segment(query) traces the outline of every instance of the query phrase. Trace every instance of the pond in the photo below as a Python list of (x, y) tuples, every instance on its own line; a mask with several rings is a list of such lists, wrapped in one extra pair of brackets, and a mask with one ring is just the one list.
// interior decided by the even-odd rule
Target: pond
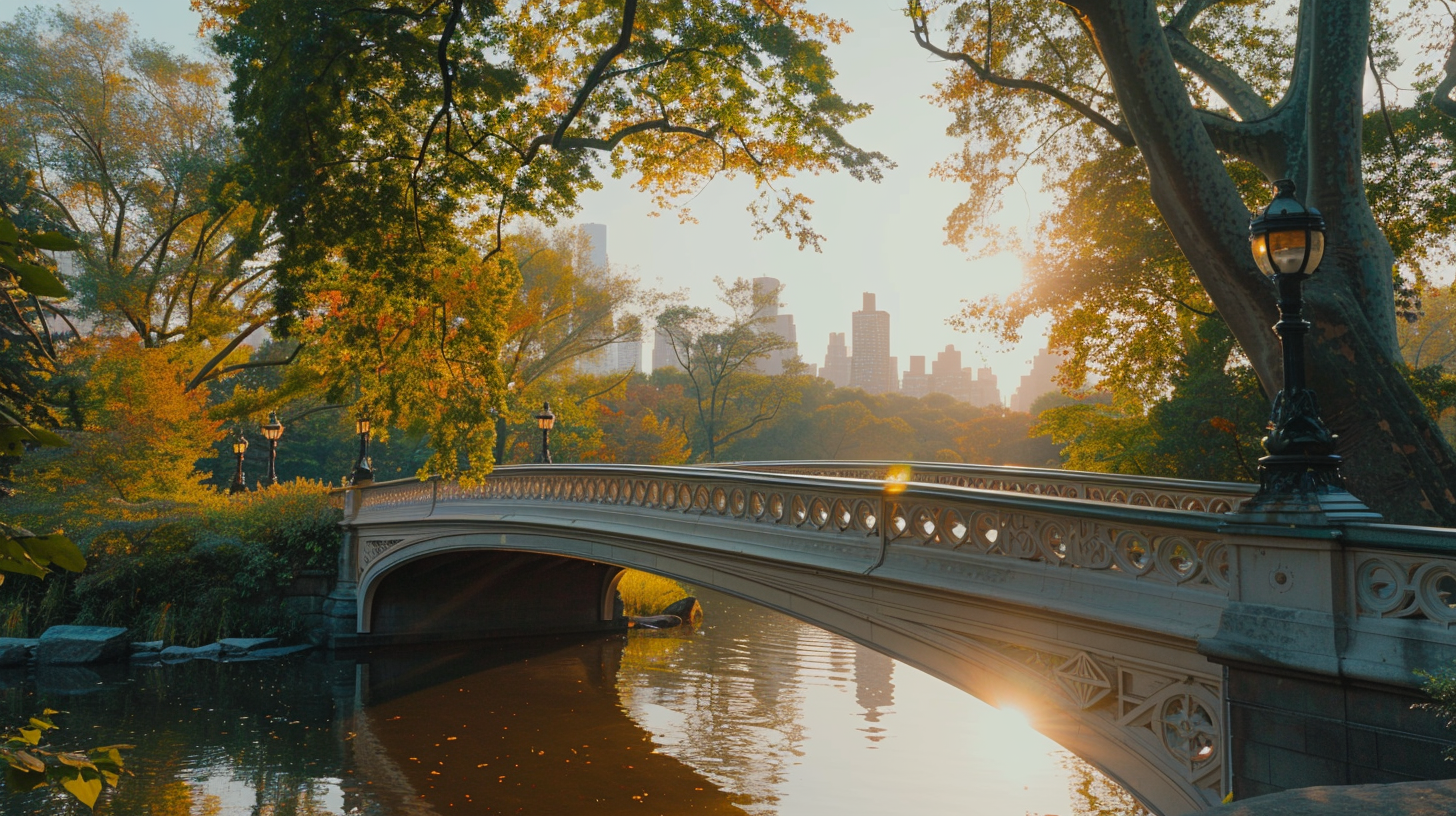
[[(273, 661), (120, 666), (0, 673), (7, 724), (46, 705), (67, 712), (57, 718), (63, 745), (133, 743), (127, 765), (133, 772), (97, 811), (138, 816), (505, 813), (516, 814), (822, 814), (880, 816), (888, 813), (1068, 816), (1088, 809), (1073, 782), (1121, 793), (1030, 728), (1016, 712), (999, 711), (930, 676), (812, 626), (722, 594), (700, 592), (707, 616), (699, 630), (633, 631), (624, 636), (462, 645), (331, 656), (321, 653)], [(0, 815), (85, 812), (53, 792), (0, 795)]]

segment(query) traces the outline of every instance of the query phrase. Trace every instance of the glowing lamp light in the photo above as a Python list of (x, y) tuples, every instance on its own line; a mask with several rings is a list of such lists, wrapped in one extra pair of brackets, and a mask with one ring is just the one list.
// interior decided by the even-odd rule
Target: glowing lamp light
[(543, 404), (543, 411), (537, 414), (538, 428), (544, 431), (553, 429), (556, 417), (550, 408), (548, 401)]
[(279, 420), (276, 411), (270, 411), (267, 423), (261, 425), (261, 431), (265, 438), (270, 441), (276, 441), (280, 439), (284, 431), (284, 427)]
[(232, 444), (232, 451), (235, 455), (240, 456), (244, 455), (249, 445), (248, 441), (245, 436), (240, 433)]
[(1271, 277), (1281, 274), (1307, 276), (1313, 274), (1322, 259), (1325, 247), (1325, 223), (1318, 210), (1304, 206), (1295, 197), (1295, 185), (1291, 180), (1282, 179), (1275, 182), (1276, 195), (1267, 207), (1250, 222), (1250, 245), (1255, 262), (1264, 274)]

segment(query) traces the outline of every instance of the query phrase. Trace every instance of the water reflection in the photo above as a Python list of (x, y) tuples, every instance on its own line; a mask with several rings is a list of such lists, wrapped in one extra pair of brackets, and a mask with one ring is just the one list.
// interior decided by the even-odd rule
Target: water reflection
[[(74, 744), (135, 743), (129, 765), (136, 773), (100, 811), (124, 816), (378, 814), (506, 813), (675, 814), (882, 814), (888, 812), (1071, 815), (1088, 806), (1069, 797), (1068, 781), (1085, 785), (1085, 772), (1023, 724), (930, 677), (825, 632), (725, 596), (703, 593), (709, 624), (699, 631), (635, 632), (626, 637), (380, 652), (342, 660), (315, 655), (293, 661), (110, 668), (99, 671), (0, 674), (0, 707), (10, 723), (44, 704), (70, 712), (60, 719)], [(82, 813), (66, 799), (43, 792), (0, 797), (2, 814)]]

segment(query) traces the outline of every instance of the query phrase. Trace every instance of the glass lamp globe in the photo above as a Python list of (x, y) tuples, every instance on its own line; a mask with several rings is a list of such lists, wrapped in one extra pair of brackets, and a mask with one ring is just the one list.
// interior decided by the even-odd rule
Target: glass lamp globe
[(1250, 245), (1255, 262), (1265, 275), (1311, 275), (1321, 262), (1325, 246), (1325, 223), (1317, 209), (1304, 207), (1295, 197), (1295, 185), (1291, 180), (1282, 179), (1275, 182), (1276, 195), (1269, 205), (1250, 221)]
[(243, 455), (248, 448), (249, 444), (245, 436), (239, 434), (232, 446), (233, 453), (236, 455)]
[(267, 440), (276, 441), (281, 438), (284, 428), (278, 418), (276, 411), (270, 411), (268, 422), (261, 426), (261, 431)]
[(536, 415), (538, 422), (538, 427), (543, 430), (549, 430), (553, 428), (556, 417), (551, 411), (548, 401), (543, 404), (543, 412)]

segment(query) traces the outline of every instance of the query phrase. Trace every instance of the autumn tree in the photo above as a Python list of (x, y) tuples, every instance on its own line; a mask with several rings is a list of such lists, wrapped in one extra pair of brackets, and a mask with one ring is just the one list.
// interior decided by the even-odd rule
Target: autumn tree
[[(1121, 150), (1136, 151), (1158, 216), (1269, 394), (1279, 387), (1279, 344), (1269, 328), (1277, 319), (1273, 286), (1255, 267), (1247, 243), (1250, 210), (1263, 205), (1269, 193), (1246, 197), (1239, 184), (1240, 166), (1252, 167), (1266, 180), (1293, 178), (1303, 200), (1326, 216), (1329, 248), (1318, 274), (1306, 287), (1307, 311), (1315, 323), (1308, 355), (1325, 418), (1339, 434), (1350, 489), (1389, 518), (1409, 523), (1456, 523), (1456, 470), (1451, 451), (1404, 375), (1396, 329), (1395, 250), (1380, 226), (1367, 183), (1364, 84), (1368, 64), (1382, 70), (1382, 43), (1373, 40), (1370, 2), (1328, 3), (1302, 0), (1292, 27), (1280, 24), (1270, 3), (1226, 3), (1192, 0), (1174, 6), (1129, 0), (1043, 0), (930, 5), (908, 4), (917, 44), (953, 63), (937, 99), (957, 114), (953, 132), (968, 139), (965, 151), (941, 167), (947, 175), (970, 182), (972, 196), (951, 216), (950, 229), (959, 238), (986, 224), (1002, 185), (1028, 162), (1040, 164), (1054, 185), (1082, 166), (1083, 159)], [(1417, 227), (1443, 228), (1440, 218), (1407, 221)], [(1438, 88), (1428, 103), (1456, 107)], [(1449, 166), (1449, 152), (1432, 156), (1438, 170)], [(1420, 208), (1408, 199), (1407, 214)]]
[[(783, 184), (793, 174), (844, 171), (862, 179), (877, 179), (887, 160), (852, 146), (839, 131), (869, 111), (837, 95), (827, 49), (846, 29), (840, 21), (805, 11), (801, 2), (694, 4), (631, 0), (608, 4), (417, 0), (380, 6), (341, 0), (200, 1), (234, 70), (233, 111), (253, 174), (248, 190), (277, 211), (279, 331), (308, 341), (301, 358), (326, 352), (331, 362), (311, 370), (339, 394), (352, 389), (390, 420), (401, 410), (428, 424), (441, 473), (456, 473), (464, 460), (483, 469), (496, 442), (495, 417), (508, 408), (500, 355), (509, 342), (509, 324), (479, 312), (464, 321), (440, 282), (454, 280), (497, 294), (505, 315), (519, 274), (504, 237), (524, 217), (551, 223), (576, 211), (579, 193), (596, 187), (601, 171), (631, 176), (664, 207), (719, 176), (748, 178), (762, 194), (751, 206), (759, 232), (780, 232), (808, 247), (820, 240), (807, 221), (808, 199)], [(381, 326), (372, 308), (385, 299), (399, 302)], [(430, 400), (450, 407), (426, 409), (412, 400)]]
[[(500, 364), (508, 387), (502, 411), (496, 415), (496, 462), (503, 464), (512, 433), (511, 422), (524, 422), (534, 429), (534, 415), (547, 398), (537, 385), (548, 379), (572, 376), (583, 361), (617, 343), (641, 338), (642, 313), (651, 310), (659, 298), (640, 287), (635, 279), (591, 263), (587, 236), (579, 230), (567, 227), (548, 234), (538, 228), (526, 228), (506, 238), (506, 245), (522, 278), (507, 319), (507, 331)], [(627, 376), (614, 377), (596, 392), (609, 391)]]
[(716, 279), (725, 313), (698, 306), (673, 306), (656, 318), (659, 341), (668, 343), (675, 368), (661, 374), (666, 378), (683, 378), (685, 405), (675, 420), (687, 430), (699, 458), (714, 462), (725, 445), (756, 435), (777, 416), (781, 408), (797, 399), (797, 374), (764, 375), (755, 371), (755, 364), (777, 351), (792, 347), (790, 343), (772, 330), (770, 320), (762, 316), (768, 306), (777, 302), (778, 291), (759, 291), (749, 279), (739, 278), (730, 283)]
[(0, 28), (0, 132), (4, 137), (8, 203), (28, 217), (56, 224), (77, 238), (73, 304), (64, 305), (64, 317), (96, 324), (105, 332), (132, 332), (149, 348), (177, 342), (214, 347), (191, 377), (198, 381), (217, 375), (236, 347), (271, 322), (270, 266), (261, 260), (269, 223), (269, 211), (256, 208), (241, 195), (237, 143), (226, 108), (226, 69), (218, 63), (185, 58), (154, 42), (135, 38), (126, 15), (80, 8), (26, 9)]

